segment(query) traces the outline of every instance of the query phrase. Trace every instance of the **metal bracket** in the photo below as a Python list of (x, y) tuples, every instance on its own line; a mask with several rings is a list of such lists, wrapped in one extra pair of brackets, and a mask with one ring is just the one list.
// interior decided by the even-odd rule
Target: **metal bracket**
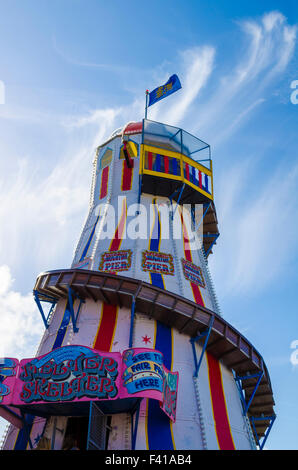
[(50, 328), (49, 327), (49, 319), (54, 308), (58, 300), (45, 294), (42, 294), (43, 297), (46, 297), (41, 301), (46, 302), (51, 304), (51, 306), (47, 315), (47, 317), (45, 314), (39, 297), (40, 293), (36, 290), (33, 290), (33, 296), (41, 315), (46, 329)]
[(195, 219), (194, 210), (191, 211), (191, 215), (194, 227), (194, 231), (197, 231), (200, 226), (202, 223), (209, 208), (211, 204), (211, 202), (207, 204), (203, 204), (203, 207), (206, 207), (204, 212), (200, 220), (196, 226)]
[(135, 314), (135, 307), (136, 299), (139, 293), (141, 288), (141, 284), (140, 284), (137, 289), (137, 290), (134, 295), (133, 293), (132, 299), (131, 310), (130, 328), (129, 337), (129, 348), (133, 347), (132, 346), (133, 338), (133, 333)]
[[(73, 326), (73, 332), (76, 333), (79, 331), (79, 328), (77, 328), (77, 321), (78, 317), (81, 307), (82, 303), (85, 303), (85, 300), (81, 299), (76, 293), (72, 291), (71, 287), (69, 285), (68, 290), (68, 297), (69, 303), (68, 301), (70, 312), (71, 318)], [(80, 300), (80, 302), (76, 315), (74, 314), (73, 305), (74, 302), (73, 295)]]
[[(199, 370), (200, 368), (204, 353), (205, 353), (208, 342), (212, 328), (214, 321), (215, 316), (212, 316), (210, 320), (208, 328), (203, 332), (195, 337), (190, 339), (193, 351), (195, 366), (195, 370), (194, 377), (198, 377)], [(195, 346), (195, 343), (203, 337), (205, 337), (204, 345), (203, 346), (200, 357), (198, 362)]]
[(204, 239), (206, 237), (214, 237), (214, 239), (211, 244), (206, 253), (205, 254), (207, 258), (211, 250), (219, 236), (219, 232), (218, 234), (205, 234), (203, 235)]
[[(246, 415), (253, 399), (260, 383), (265, 372), (261, 371), (259, 372), (254, 374), (250, 374), (243, 376), (235, 376), (235, 380), (239, 391), (241, 401), (243, 408), (243, 415)], [(245, 380), (250, 379), (253, 378), (258, 378), (257, 382), (248, 402), (246, 402), (242, 387), (242, 381)]]
[[(263, 450), (265, 444), (270, 432), (276, 418), (276, 414), (271, 416), (261, 416), (255, 417), (251, 416), (250, 419), (256, 438), (257, 442), (258, 447), (259, 445), (260, 450)], [(270, 420), (270, 424), (266, 431), (262, 441), (261, 443), (254, 423), (257, 421), (263, 421), (265, 420)]]
[[(182, 186), (181, 186), (178, 198), (176, 202), (176, 207), (174, 212), (174, 214), (172, 210), (171, 216), (171, 220), (175, 219), (174, 218), (175, 213), (179, 204), (181, 198), (185, 185), (185, 183), (184, 182)], [(171, 205), (172, 207), (172, 202), (174, 195), (178, 193), (179, 189), (178, 187), (169, 197)]]

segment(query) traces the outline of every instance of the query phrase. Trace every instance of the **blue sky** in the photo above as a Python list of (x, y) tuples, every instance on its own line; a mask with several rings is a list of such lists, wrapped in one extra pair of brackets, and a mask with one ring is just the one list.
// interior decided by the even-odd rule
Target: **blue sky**
[(33, 302), (31, 292), (37, 275), (44, 270), (70, 267), (74, 248), (87, 212), (94, 148), (115, 129), (128, 121), (141, 119), (144, 114), (145, 92), (165, 82), (173, 73), (177, 73), (182, 83), (182, 90), (150, 108), (148, 117), (182, 127), (210, 144), (212, 149), (215, 197), (221, 235), (209, 261), (223, 316), (243, 333), (262, 354), (270, 372), (276, 403), (277, 419), (266, 445), (267, 449), (297, 449), (298, 411), (297, 407), (298, 367), (291, 363), (291, 343), (298, 339), (297, 314), (298, 247), (297, 240), (298, 173), (297, 146), (298, 105), (291, 103), (291, 82), (298, 79), (297, 40), (298, 6), (296, 1), (228, 2), (217, 0), (212, 2), (167, 0), (146, 2), (133, 1), (31, 0), (0, 0), (0, 79), (5, 87), (5, 103), (0, 105), (0, 270), (1, 356), (29, 357), (35, 353), (43, 329), (42, 322)]

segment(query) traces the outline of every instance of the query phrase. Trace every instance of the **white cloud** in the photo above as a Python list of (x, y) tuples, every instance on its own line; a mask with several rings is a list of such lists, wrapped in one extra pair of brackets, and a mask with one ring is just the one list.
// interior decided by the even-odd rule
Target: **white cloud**
[(38, 343), (44, 328), (41, 318), (34, 301), (31, 293), (24, 295), (13, 290), (13, 281), (9, 267), (3, 264), (0, 268), (0, 316), (1, 320), (0, 337), (0, 357), (16, 357), (19, 359), (26, 357), (31, 357), (35, 355)]

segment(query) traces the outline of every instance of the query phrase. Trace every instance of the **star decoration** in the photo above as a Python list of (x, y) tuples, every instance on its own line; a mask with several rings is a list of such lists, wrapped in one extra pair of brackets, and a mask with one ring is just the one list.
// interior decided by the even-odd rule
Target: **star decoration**
[(146, 335), (144, 336), (142, 336), (142, 340), (145, 344), (150, 343), (151, 343), (151, 337), (149, 337)]

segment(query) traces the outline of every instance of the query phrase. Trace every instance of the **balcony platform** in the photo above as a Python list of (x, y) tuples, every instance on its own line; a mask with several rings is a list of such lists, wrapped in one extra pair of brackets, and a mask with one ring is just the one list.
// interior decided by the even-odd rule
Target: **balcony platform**
[[(247, 402), (252, 398), (248, 412), (248, 416), (257, 419), (254, 423), (258, 439), (264, 436), (271, 423), (271, 418), (274, 414), (274, 399), (268, 370), (261, 355), (244, 336), (221, 317), (210, 310), (175, 294), (161, 289), (145, 282), (128, 277), (87, 270), (73, 269), (51, 271), (39, 274), (33, 291), (38, 293), (40, 301), (47, 300), (49, 296), (57, 301), (62, 298), (68, 298), (69, 288), (81, 299), (91, 299), (95, 302), (99, 301), (130, 308), (135, 301), (135, 312), (146, 315), (189, 336), (191, 340), (196, 337), (212, 325), (206, 350), (212, 354), (215, 358), (221, 361), (238, 376), (250, 376), (242, 382), (243, 393)], [(259, 374), (263, 374), (256, 390)]]

